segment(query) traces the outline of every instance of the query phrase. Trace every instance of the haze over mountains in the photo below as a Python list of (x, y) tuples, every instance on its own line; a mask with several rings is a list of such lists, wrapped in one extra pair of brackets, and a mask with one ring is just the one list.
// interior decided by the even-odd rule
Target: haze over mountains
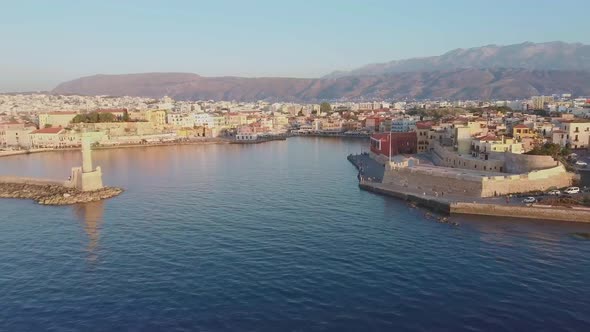
[(435, 56), (391, 61), (386, 63), (370, 64), (351, 71), (336, 72), (326, 76), (326, 78), (349, 76), (382, 75), (392, 73), (409, 72), (444, 71), (469, 68), (483, 69), (494, 68), (515, 68), (533, 70), (590, 70), (590, 46), (578, 43), (569, 44), (562, 42), (534, 43), (527, 42), (523, 43), (505, 46), (491, 45), (466, 49), (456, 49), (439, 56)]
[(249, 101), (259, 100), (305, 101), (310, 102), (323, 100), (394, 99), (404, 98), (419, 99), (517, 99), (534, 95), (570, 92), (576, 95), (590, 95), (590, 45), (555, 42), (535, 44), (527, 43), (504, 46), (491, 45), (468, 49), (456, 49), (439, 56), (398, 60), (380, 64), (372, 64), (347, 72), (336, 72), (319, 79), (277, 78), (204, 77), (188, 73), (155, 73), (116, 75), (97, 75), (82, 78), (60, 84), (51, 92), (61, 94), (106, 95), (122, 95), (156, 97), (168, 96), (183, 100), (195, 100), (204, 99)]

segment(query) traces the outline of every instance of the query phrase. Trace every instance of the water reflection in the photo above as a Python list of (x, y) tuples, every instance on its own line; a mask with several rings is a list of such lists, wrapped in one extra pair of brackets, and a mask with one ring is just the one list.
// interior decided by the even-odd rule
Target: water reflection
[(89, 239), (86, 249), (88, 254), (88, 261), (91, 263), (95, 262), (98, 258), (97, 248), (99, 243), (101, 226), (103, 221), (104, 207), (104, 201), (98, 201), (82, 204), (74, 205), (73, 210), (75, 215), (83, 224), (84, 229)]

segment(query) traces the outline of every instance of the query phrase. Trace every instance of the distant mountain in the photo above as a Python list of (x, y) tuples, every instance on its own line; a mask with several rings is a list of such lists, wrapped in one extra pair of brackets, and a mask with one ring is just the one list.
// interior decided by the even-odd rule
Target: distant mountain
[(324, 78), (335, 78), (349, 76), (372, 76), (392, 73), (442, 71), (471, 68), (480, 69), (503, 68), (515, 68), (533, 70), (590, 70), (590, 45), (575, 43), (554, 42), (540, 43), (524, 42), (526, 43), (503, 46), (494, 45), (465, 49), (456, 49), (439, 56), (435, 56), (391, 61), (386, 63), (370, 64), (351, 71), (340, 71), (329, 74)]
[(553, 42), (536, 44), (527, 42), (520, 44), (501, 46), (491, 45), (475, 48), (454, 50), (439, 56), (401, 60), (369, 65), (348, 72), (340, 71), (319, 79), (275, 78), (207, 77), (189, 73), (156, 73), (117, 75), (99, 75), (82, 78), (60, 84), (52, 92), (62, 94), (107, 95), (119, 95), (161, 97), (166, 95), (183, 100), (209, 99), (250, 101), (257, 100), (314, 101), (337, 99), (376, 99), (409, 98), (424, 99), (435, 98), (472, 99), (511, 99), (527, 97), (532, 95), (570, 92), (576, 95), (590, 95), (590, 45)]
[(59, 94), (104, 95), (122, 96), (121, 95), (161, 98), (166, 95), (181, 100), (228, 100), (251, 101), (259, 100), (280, 101), (315, 102), (323, 100), (377, 100), (407, 98), (424, 99), (444, 98), (449, 99), (516, 99), (535, 95), (570, 92), (576, 95), (590, 95), (590, 71), (509, 69), (505, 68), (479, 69), (464, 69), (409, 72), (359, 76), (349, 76), (325, 79), (213, 77), (205, 77), (188, 73), (156, 73), (117, 75), (99, 75), (82, 78), (60, 84), (51, 92)]

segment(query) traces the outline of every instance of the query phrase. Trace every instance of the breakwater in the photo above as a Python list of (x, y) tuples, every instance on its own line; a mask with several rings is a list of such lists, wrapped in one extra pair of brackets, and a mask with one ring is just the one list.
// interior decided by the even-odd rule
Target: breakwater
[(448, 199), (444, 199), (427, 195), (417, 195), (398, 190), (379, 183), (361, 182), (358, 184), (361, 189), (396, 198), (413, 203), (420, 207), (428, 209), (438, 213), (442, 213), (450, 215), (462, 214), (465, 215), (476, 215), (517, 218), (544, 220), (567, 221), (575, 222), (590, 223), (590, 209), (576, 208), (567, 208), (541, 205), (523, 206), (506, 205), (486, 203), (472, 203)]
[(111, 198), (119, 195), (124, 191), (119, 188), (107, 187), (92, 191), (81, 191), (55, 183), (46, 183), (43, 181), (33, 181), (28, 180), (19, 182), (0, 182), (0, 198), (31, 199), (42, 205), (66, 205), (91, 202)]

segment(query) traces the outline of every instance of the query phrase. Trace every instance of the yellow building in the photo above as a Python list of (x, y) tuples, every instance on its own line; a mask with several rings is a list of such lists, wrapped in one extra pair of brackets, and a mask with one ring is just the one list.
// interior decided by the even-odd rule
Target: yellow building
[(519, 140), (521, 140), (527, 138), (534, 138), (536, 135), (534, 131), (530, 128), (525, 125), (521, 124), (520, 124), (513, 127), (513, 138)]
[(508, 152), (518, 154), (524, 153), (524, 147), (522, 143), (518, 142), (514, 139), (507, 138), (503, 137), (499, 138), (492, 135), (487, 135), (489, 136), (480, 137), (472, 141), (472, 151), (478, 154), (480, 153), (497, 152)]
[(156, 126), (161, 127), (166, 125), (166, 111), (164, 110), (149, 110), (145, 112), (145, 117), (148, 122), (149, 122), (154, 126)]
[(61, 112), (51, 112), (39, 114), (38, 119), (39, 117), (39, 128), (44, 129), (42, 128), (49, 127), (60, 127), (64, 128), (68, 126), (73, 119), (78, 113), (73, 111), (63, 111)]
[(533, 96), (531, 99), (532, 108), (535, 110), (541, 110), (545, 109), (545, 105), (548, 103), (552, 103), (554, 101), (553, 97), (549, 96)]

